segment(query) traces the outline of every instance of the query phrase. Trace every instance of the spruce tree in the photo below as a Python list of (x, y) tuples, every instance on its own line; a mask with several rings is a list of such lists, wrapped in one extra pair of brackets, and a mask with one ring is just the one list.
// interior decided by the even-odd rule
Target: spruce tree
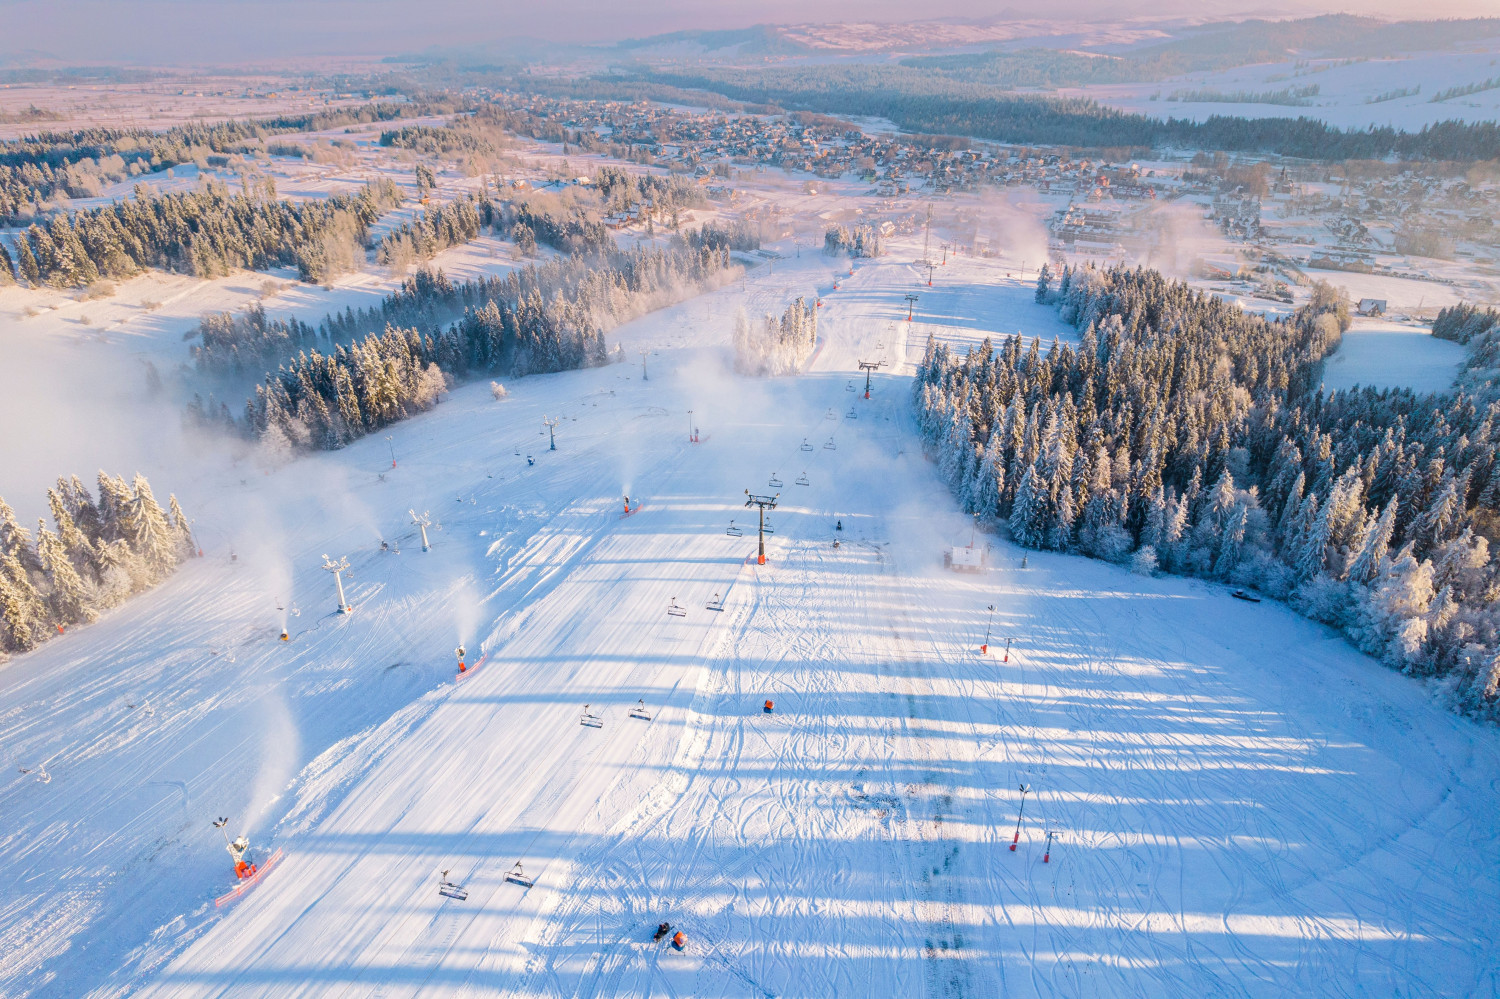
[(153, 578), (159, 579), (166, 575), (178, 562), (179, 538), (168, 523), (165, 512), (155, 501), (144, 475), (136, 474), (132, 489), (134, 494), (128, 509), (125, 535), (136, 555), (142, 559)]
[(91, 604), (86, 586), (69, 559), (65, 548), (58, 536), (39, 523), (38, 540), (38, 554), (47, 578), (48, 590), (47, 602), (54, 621), (64, 624), (94, 621), (98, 616)]

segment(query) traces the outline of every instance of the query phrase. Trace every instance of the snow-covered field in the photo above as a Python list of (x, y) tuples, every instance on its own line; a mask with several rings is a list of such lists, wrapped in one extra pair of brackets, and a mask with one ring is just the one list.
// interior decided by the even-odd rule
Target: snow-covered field
[[(1306, 64), (1285, 62), (1239, 67), (1212, 73), (1195, 73), (1156, 82), (1094, 86), (1061, 91), (1066, 94), (1085, 95), (1111, 107), (1158, 117), (1203, 120), (1214, 115), (1317, 119), (1342, 128), (1391, 127), (1415, 132), (1437, 122), (1451, 120), (1478, 122), (1494, 120), (1500, 113), (1500, 89), (1490, 89), (1437, 101), (1432, 99), (1448, 89), (1482, 83), (1496, 77), (1500, 39), (1476, 39), (1468, 51), (1429, 52), (1384, 59), (1317, 60)], [(1169, 98), (1208, 90), (1223, 95), (1258, 94), (1317, 86), (1317, 91), (1304, 106), (1244, 102), (1173, 100)], [(1404, 90), (1417, 91), (1403, 96), (1374, 100)]]
[[(1244, 605), (1209, 583), (1142, 577), (1080, 558), (1029, 553), (978, 534), (989, 563), (978, 575), (944, 573), (941, 550), (975, 536), (920, 453), (906, 392), (927, 324), (905, 322), (905, 294), (918, 293), (917, 316), (956, 344), (1018, 331), (1047, 340), (1070, 331), (991, 261), (952, 259), (928, 289), (903, 245), (831, 290), (832, 262), (807, 253), (616, 331), (632, 363), (515, 381), (501, 403), (478, 383), (390, 431), (398, 467), (378, 437), (269, 472), (214, 456), (175, 470), (208, 557), (102, 620), (0, 667), (0, 815), (0, 991), (7, 995), (670, 996), (1489, 995), (1499, 989), (1500, 749), (1495, 732), (1459, 719), (1334, 635), (1274, 604)], [(803, 377), (759, 382), (731, 375), (726, 346), (735, 311), (767, 312), (819, 288), (821, 347)], [(216, 910), (232, 872), (212, 818), (285, 857), (244, 899)], [(764, 567), (754, 563), (753, 513), (744, 490), (780, 494)], [(352, 616), (337, 616), (323, 554), (350, 558)], [(649, 940), (661, 919), (686, 932), (684, 952)], [(432, 550), (424, 554), (407, 510), (432, 511)], [(456, 683), (452, 648), (462, 641), (482, 666)], [(856, 361), (885, 361), (865, 401)], [(437, 894), (441, 872), (470, 891), (463, 903)], [(519, 859), (535, 888), (502, 880)], [(17, 772), (46, 761), (50, 783)], [(551, 452), (543, 417), (562, 420)], [(604, 725), (579, 725), (585, 703)]]
[(1441, 392), (1451, 390), (1465, 358), (1465, 349), (1459, 344), (1435, 338), (1427, 327), (1374, 318), (1357, 318), (1343, 338), (1340, 347), (1325, 363), (1323, 382), (1326, 389), (1340, 391), (1360, 386), (1379, 388), (1406, 387), (1418, 392)]

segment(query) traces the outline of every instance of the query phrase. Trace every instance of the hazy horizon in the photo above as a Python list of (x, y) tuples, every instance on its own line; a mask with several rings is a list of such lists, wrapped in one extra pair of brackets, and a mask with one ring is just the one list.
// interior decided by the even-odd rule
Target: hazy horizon
[(1064, 0), (1037, 14), (1014, 4), (986, 5), (967, 0), (934, 0), (916, 18), (910, 5), (890, 0), (819, 0), (813, 4), (779, 0), (728, 8), (711, 0), (655, 0), (650, 5), (626, 7), (606, 0), (570, 0), (545, 6), (513, 3), (483, 6), (468, 0), (437, 0), (418, 9), (390, 0), (229, 0), (204, 5), (181, 0), (114, 2), (108, 0), (0, 0), (0, 64), (169, 63), (186, 65), (327, 55), (383, 55), (439, 47), (490, 46), (521, 38), (538, 38), (557, 43), (604, 43), (677, 31), (738, 29), (756, 25), (961, 20), (980, 22), (1011, 20), (1116, 22), (1131, 19), (1230, 19), (1303, 16), (1339, 12), (1400, 19), (1477, 17), (1497, 13), (1493, 5), (1474, 0), (1439, 0), (1417, 12), (1397, 0), (1374, 0), (1357, 11), (1319, 0), (1279, 0), (1268, 4), (1216, 0), (1106, 3), (1101, 0)]

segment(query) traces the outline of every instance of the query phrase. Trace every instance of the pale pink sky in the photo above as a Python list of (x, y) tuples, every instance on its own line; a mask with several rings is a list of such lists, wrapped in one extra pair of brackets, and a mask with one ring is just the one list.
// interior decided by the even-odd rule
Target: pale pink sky
[[(1339, 10), (1339, 3), (1314, 0), (1056, 0), (1040, 8), (1029, 0), (983, 3), (972, 0), (930, 0), (915, 6), (908, 0), (648, 0), (634, 3), (609, 0), (163, 0), (0, 0), (0, 59), (29, 53), (57, 57), (71, 64), (93, 61), (197, 62), (319, 53), (386, 53), (439, 45), (466, 45), (520, 35), (591, 43), (690, 28), (730, 28), (755, 24), (927, 18), (1092, 18), (1113, 20), (1133, 16), (1234, 17), (1318, 13)], [(1408, 0), (1364, 0), (1342, 8), (1352, 13), (1411, 18), (1478, 16), (1500, 14), (1497, 0), (1432, 0), (1416, 7)]]

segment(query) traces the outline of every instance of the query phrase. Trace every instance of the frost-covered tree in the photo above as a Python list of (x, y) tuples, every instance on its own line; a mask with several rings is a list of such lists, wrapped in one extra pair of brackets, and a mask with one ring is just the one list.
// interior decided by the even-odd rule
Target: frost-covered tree
[[(1342, 333), (1341, 298), (1327, 293), (1288, 319), (1268, 320), (1142, 269), (1084, 267), (1065, 267), (1048, 296), (1081, 332), (1077, 345), (1010, 339), (960, 354), (930, 342), (912, 388), (923, 436), (940, 465), (959, 410), (966, 412), (974, 438), (986, 442), (977, 468), (1005, 469), (992, 510), (984, 476), (948, 477), (964, 506), (1009, 523), (1014, 540), (1026, 546), (1064, 548), (1134, 564), (1131, 553), (1150, 547), (1159, 568), (1257, 587), (1316, 619), (1345, 630), (1354, 642), (1402, 669), (1449, 677), (1455, 705), (1481, 714), (1472, 693), (1480, 667), (1500, 648), (1500, 575), (1486, 539), (1500, 522), (1500, 397), (1492, 389), (1423, 395), (1404, 390), (1320, 391), (1321, 364)], [(1500, 369), (1500, 332), (1494, 319), (1470, 311), (1449, 319), (1449, 326), (1474, 322), (1470, 345), (1497, 340), (1495, 364)]]

